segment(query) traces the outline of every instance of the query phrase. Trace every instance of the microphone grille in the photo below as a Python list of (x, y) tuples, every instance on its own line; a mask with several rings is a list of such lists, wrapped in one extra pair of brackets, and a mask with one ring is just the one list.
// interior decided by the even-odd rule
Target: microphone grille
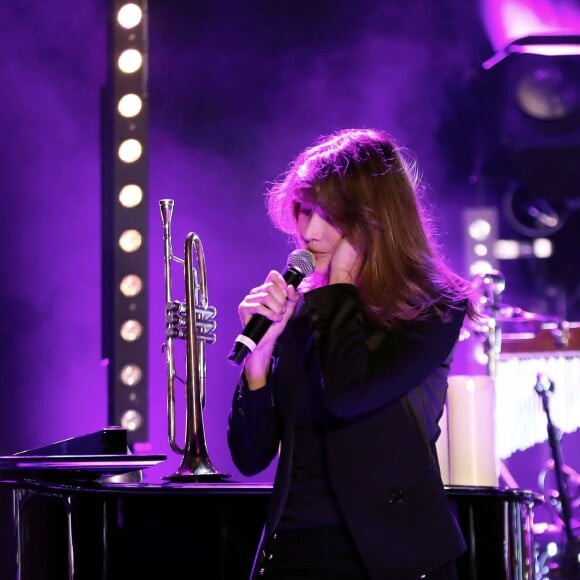
[(287, 264), (288, 268), (296, 270), (305, 277), (313, 273), (315, 266), (315, 257), (311, 252), (305, 249), (298, 249), (291, 252), (288, 257)]

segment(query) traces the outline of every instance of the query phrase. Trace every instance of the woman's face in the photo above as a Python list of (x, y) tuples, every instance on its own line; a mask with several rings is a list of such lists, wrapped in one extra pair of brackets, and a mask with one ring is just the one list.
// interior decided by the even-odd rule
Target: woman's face
[(313, 203), (306, 201), (302, 201), (299, 206), (297, 217), (297, 230), (305, 248), (314, 254), (316, 260), (315, 267), (315, 271), (321, 274), (328, 274), (330, 263), (336, 249), (343, 237), (342, 231), (336, 226), (332, 224), (322, 209)]

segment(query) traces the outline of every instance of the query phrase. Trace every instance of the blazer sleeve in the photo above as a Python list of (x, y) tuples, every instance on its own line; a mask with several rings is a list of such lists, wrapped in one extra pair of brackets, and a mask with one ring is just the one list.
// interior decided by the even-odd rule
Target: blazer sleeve
[(250, 390), (242, 373), (234, 394), (232, 406), (228, 422), (227, 440), (231, 455), (235, 465), (243, 475), (254, 475), (264, 470), (277, 455), (280, 439), (280, 429), (273, 403), (273, 391), (271, 373), (265, 386), (257, 390)]
[(362, 306), (356, 286), (336, 283), (305, 294), (305, 303), (313, 328), (321, 369), (325, 399), (328, 411), (337, 418), (354, 419), (383, 408), (407, 394), (444, 363), (455, 346), (465, 314), (465, 305), (459, 309), (450, 309), (448, 322), (435, 315), (424, 320), (406, 322), (395, 330), (384, 330), (369, 338)]

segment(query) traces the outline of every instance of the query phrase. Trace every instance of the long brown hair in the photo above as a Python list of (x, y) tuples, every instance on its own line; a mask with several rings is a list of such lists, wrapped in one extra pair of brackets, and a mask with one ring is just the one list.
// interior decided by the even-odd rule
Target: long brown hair
[(469, 317), (474, 315), (470, 284), (447, 267), (433, 238), (432, 227), (422, 203), (416, 166), (407, 160), (402, 150), (387, 133), (370, 129), (348, 129), (324, 137), (297, 157), (282, 180), (272, 186), (267, 193), (268, 212), (274, 226), (291, 235), (301, 244), (296, 227), (296, 218), (301, 201), (306, 200), (319, 206), (364, 257), (357, 284), (360, 295), (370, 317), (381, 324), (392, 326), (403, 320), (421, 319), (436, 313), (445, 318), (446, 312), (467, 300)]

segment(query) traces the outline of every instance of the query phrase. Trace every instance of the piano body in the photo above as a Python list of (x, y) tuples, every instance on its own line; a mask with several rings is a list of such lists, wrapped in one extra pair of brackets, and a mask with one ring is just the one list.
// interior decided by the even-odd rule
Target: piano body
[[(70, 579), (79, 580), (130, 578), (189, 578), (193, 580), (244, 580), (248, 578), (266, 512), (271, 486), (262, 484), (216, 483), (193, 484), (145, 480), (146, 468), (164, 460), (164, 456), (131, 455), (127, 453), (126, 434), (123, 429), (109, 428), (96, 433), (15, 455), (0, 458), (0, 479), (4, 488), (12, 490), (12, 521), (0, 522), (10, 532), (8, 545), (14, 564), (10, 577), (20, 580)], [(533, 530), (533, 507), (542, 498), (529, 491), (483, 487), (447, 486), (447, 493), (468, 544), (468, 550), (458, 561), (460, 580), (532, 580), (534, 576)]]

